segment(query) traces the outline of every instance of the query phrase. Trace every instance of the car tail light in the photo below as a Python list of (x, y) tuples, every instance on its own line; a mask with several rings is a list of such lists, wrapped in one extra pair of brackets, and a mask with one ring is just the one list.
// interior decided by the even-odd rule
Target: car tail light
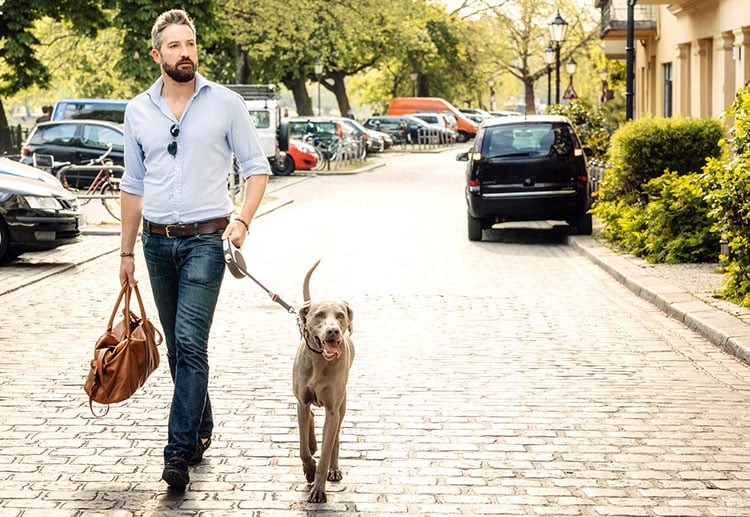
[(469, 191), (473, 193), (477, 193), (480, 191), (481, 183), (478, 179), (474, 179), (469, 181)]
[(579, 157), (584, 155), (583, 149), (578, 147), (574, 149), (574, 155), (575, 157)]
[(29, 156), (30, 154), (30, 149), (27, 147), (23, 147), (22, 152), (23, 156)]
[(581, 175), (583, 176), (579, 176), (575, 179), (578, 179), (576, 180), (582, 183), (586, 183), (588, 180), (587, 176), (585, 175)]

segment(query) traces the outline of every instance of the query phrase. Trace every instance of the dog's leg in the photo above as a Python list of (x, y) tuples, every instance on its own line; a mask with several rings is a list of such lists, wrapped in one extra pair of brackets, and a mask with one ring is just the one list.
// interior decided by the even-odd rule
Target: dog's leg
[(312, 483), (316, 474), (316, 466), (315, 461), (311, 455), (315, 452), (310, 450), (310, 443), (315, 441), (314, 432), (313, 416), (310, 406), (298, 402), (297, 407), (298, 426), (299, 430), (300, 446), (299, 454), (303, 465), (303, 470), (307, 481)]
[(331, 462), (328, 471), (328, 481), (333, 481), (335, 482), (343, 480), (343, 475), (338, 463), (340, 442), (341, 425), (345, 416), (346, 408), (346, 394), (340, 407), (339, 414), (339, 424), (335, 436), (335, 442), (332, 449), (331, 458)]
[(314, 414), (311, 410), (310, 412), (309, 425), (309, 446), (310, 454), (313, 455), (317, 452), (317, 442), (315, 433)]
[(313, 485), (309, 495), (308, 502), (315, 503), (322, 503), (327, 502), (327, 497), (325, 491), (325, 484), (327, 479), (332, 457), (334, 445), (337, 439), (337, 434), (340, 427), (339, 412), (338, 408), (330, 408), (326, 407), (326, 411), (323, 432), (320, 457), (315, 473)]

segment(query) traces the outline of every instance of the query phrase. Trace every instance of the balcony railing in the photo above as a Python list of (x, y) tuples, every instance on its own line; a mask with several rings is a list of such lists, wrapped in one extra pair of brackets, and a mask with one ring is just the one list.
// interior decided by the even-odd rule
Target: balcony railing
[[(612, 31), (625, 31), (627, 28), (627, 0), (598, 0), (597, 5), (601, 10), (601, 36), (603, 37)], [(656, 29), (656, 5), (643, 5), (635, 4), (633, 12), (634, 29), (637, 31), (652, 30)]]

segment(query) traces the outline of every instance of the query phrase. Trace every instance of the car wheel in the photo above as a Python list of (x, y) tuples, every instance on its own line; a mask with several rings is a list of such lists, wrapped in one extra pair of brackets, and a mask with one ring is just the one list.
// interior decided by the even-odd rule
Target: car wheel
[(593, 223), (591, 214), (585, 214), (577, 220), (575, 224), (577, 229), (577, 233), (583, 235), (591, 235), (593, 231)]
[(0, 263), (4, 263), (16, 257), (10, 251), (10, 233), (7, 226), (4, 221), (0, 218)]
[(482, 223), (481, 219), (475, 218), (468, 214), (468, 239), (471, 241), (482, 241)]
[(459, 143), (463, 143), (469, 140), (468, 139), (468, 138), (466, 134), (467, 133), (459, 132), (456, 138), (456, 141)]
[(287, 176), (293, 173), (295, 169), (294, 159), (288, 154), (286, 154), (283, 159), (279, 162), (274, 163), (273, 171), (275, 175), (282, 176)]

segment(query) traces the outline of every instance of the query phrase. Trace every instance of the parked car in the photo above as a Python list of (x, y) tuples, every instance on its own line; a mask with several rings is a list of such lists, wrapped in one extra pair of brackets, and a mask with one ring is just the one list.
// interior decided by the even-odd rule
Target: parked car
[(279, 163), (275, 163), (273, 167), (274, 175), (285, 176), (289, 175), (296, 170), (311, 170), (317, 167), (318, 163), (318, 156), (314, 146), (297, 139), (290, 139), (288, 149)]
[(388, 115), (393, 115), (414, 114), (419, 112), (429, 111), (453, 115), (457, 124), (457, 141), (464, 142), (474, 137), (477, 131), (477, 124), (463, 115), (457, 108), (442, 98), (428, 97), (396, 97), (391, 102), (386, 113)]
[(381, 152), (384, 147), (384, 143), (382, 139), (374, 135), (372, 137), (364, 126), (355, 120), (344, 117), (332, 117), (332, 119), (336, 120), (348, 127), (353, 138), (355, 138), (363, 148), (364, 152), (356, 157), (363, 159), (367, 153), (374, 153)]
[(82, 215), (79, 204), (75, 196), (67, 190), (53, 177), (37, 179), (39, 174), (43, 172), (7, 159), (0, 159), (0, 263), (5, 263), (25, 252), (50, 249), (77, 242), (80, 238), (79, 228)]
[(65, 99), (56, 102), (50, 120), (54, 121), (72, 119), (93, 119), (109, 121), (119, 123), (123, 123), (125, 110), (128, 100), (112, 99)]
[(431, 127), (436, 128), (439, 134), (440, 143), (454, 143), (457, 139), (457, 132), (452, 128), (448, 119), (442, 114), (435, 112), (420, 112), (410, 115), (428, 123)]
[(480, 242), (483, 230), (495, 224), (510, 221), (563, 220), (575, 227), (580, 234), (592, 234), (592, 216), (588, 212), (591, 207), (593, 183), (587, 172), (585, 152), (571, 122), (563, 116), (531, 115), (489, 119), (481, 126), (471, 149), (458, 155), (457, 160), (467, 161), (465, 194), (468, 210), (468, 239)]
[(363, 125), (368, 128), (383, 132), (389, 134), (397, 144), (416, 143), (427, 140), (431, 132), (436, 131), (436, 129), (431, 127), (427, 122), (409, 115), (398, 115), (394, 116), (374, 116), (367, 119)]
[[(28, 165), (34, 165), (33, 154), (49, 155), (53, 157), (55, 162), (69, 162), (73, 165), (81, 165), (101, 156), (112, 146), (108, 158), (116, 165), (123, 165), (123, 151), (124, 133), (122, 124), (92, 119), (81, 119), (44, 122), (37, 125), (30, 133), (22, 149), (21, 163)], [(97, 171), (77, 172), (78, 177), (77, 188), (87, 188), (96, 176)], [(117, 178), (122, 174), (117, 169), (112, 172)]]

